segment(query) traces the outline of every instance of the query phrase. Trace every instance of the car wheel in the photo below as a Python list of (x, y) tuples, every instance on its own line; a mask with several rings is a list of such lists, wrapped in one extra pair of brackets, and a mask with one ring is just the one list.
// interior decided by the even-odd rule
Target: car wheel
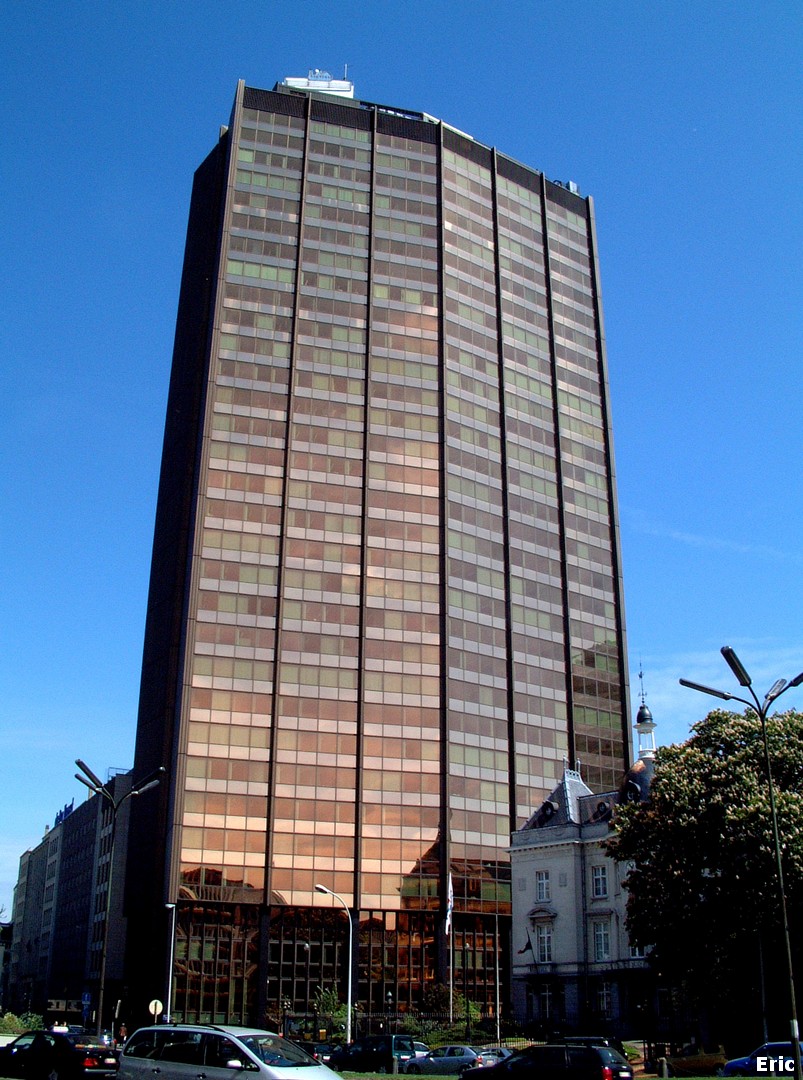
[(420, 1066), (414, 1063), (410, 1063), (406, 1068), (406, 1072), (410, 1074), (420, 1074), (421, 1070)]

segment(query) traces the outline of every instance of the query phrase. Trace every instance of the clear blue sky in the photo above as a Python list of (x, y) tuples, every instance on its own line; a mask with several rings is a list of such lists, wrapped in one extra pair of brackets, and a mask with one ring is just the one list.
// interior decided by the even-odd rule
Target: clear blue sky
[[(168, 376), (192, 174), (228, 119), (238, 77), (263, 87), (316, 66), (353, 77), (359, 98), (429, 112), (596, 199), (615, 433), (632, 683), (636, 704), (640, 663), (660, 742), (678, 741), (713, 702), (677, 686), (678, 676), (736, 688), (717, 650), (726, 642), (736, 647), (760, 688), (803, 669), (800, 478), (803, 443), (801, 408), (803, 97), (803, 4), (787, 2), (462, 0), (120, 0), (6, 0), (0, 56), (3, 138), (0, 190), (2, 453), (0, 705), (0, 902), (9, 909), (20, 853), (37, 842), (61, 805), (85, 794), (72, 775), (79, 755), (98, 772), (132, 762), (148, 573)], [(803, 708), (803, 687), (784, 700)]]

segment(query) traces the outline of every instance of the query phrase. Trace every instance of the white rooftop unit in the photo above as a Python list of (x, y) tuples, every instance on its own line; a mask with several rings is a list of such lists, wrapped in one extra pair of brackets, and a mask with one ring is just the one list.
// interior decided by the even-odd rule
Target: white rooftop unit
[(321, 92), (337, 96), (350, 98), (354, 98), (354, 84), (346, 79), (336, 79), (328, 72), (317, 68), (309, 70), (307, 77), (285, 77), (281, 84), (290, 88)]

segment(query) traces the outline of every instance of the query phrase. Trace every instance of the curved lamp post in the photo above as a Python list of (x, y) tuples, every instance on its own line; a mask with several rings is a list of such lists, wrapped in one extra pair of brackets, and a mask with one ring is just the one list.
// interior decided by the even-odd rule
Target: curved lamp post
[(123, 804), (131, 797), (140, 795), (158, 785), (166, 770), (162, 766), (147, 776), (123, 795), (116, 799), (107, 784), (103, 783), (81, 759), (76, 759), (75, 763), (83, 775), (76, 773), (75, 777), (91, 791), (105, 799), (111, 808), (111, 823), (109, 849), (109, 868), (106, 885), (105, 910), (101, 952), (96, 1033), (100, 1038), (102, 1030), (103, 1008), (104, 1004), (109, 925), (117, 815)]
[(320, 884), (315, 884), (314, 888), (318, 892), (332, 896), (342, 904), (346, 912), (349, 926), (349, 943), (347, 973), (347, 1009), (346, 1032), (346, 1042), (351, 1043), (352, 999), (352, 975), (353, 953), (353, 922), (350, 909), (343, 898), (328, 888)]
[(752, 686), (752, 680), (733, 649), (729, 646), (723, 646), (720, 651), (740, 685), (749, 691), (752, 701), (738, 696), (683, 679), (678, 680), (681, 685), (726, 701), (733, 700), (744, 704), (758, 716), (760, 720), (769, 798), (774, 850), (786, 956), (788, 987), (791, 1010), (790, 1030), (793, 1054), (795, 1080), (803, 1080), (803, 1072), (801, 1068), (801, 1050), (797, 1014), (792, 955), (782, 862), (782, 851), (778, 823), (774, 785), (772, 775), (767, 729), (767, 711), (770, 705), (786, 691), (803, 683), (803, 671), (789, 682), (780, 678), (774, 683), (761, 703)]

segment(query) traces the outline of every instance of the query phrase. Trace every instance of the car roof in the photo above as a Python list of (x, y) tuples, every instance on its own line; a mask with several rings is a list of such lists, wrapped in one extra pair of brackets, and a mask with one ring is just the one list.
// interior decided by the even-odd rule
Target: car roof
[(214, 1031), (227, 1033), (237, 1037), (248, 1035), (280, 1037), (278, 1032), (251, 1026), (239, 1025), (178, 1023), (176, 1024), (162, 1024), (148, 1025), (137, 1030), (151, 1030), (168, 1031), (172, 1030), (185, 1031)]

